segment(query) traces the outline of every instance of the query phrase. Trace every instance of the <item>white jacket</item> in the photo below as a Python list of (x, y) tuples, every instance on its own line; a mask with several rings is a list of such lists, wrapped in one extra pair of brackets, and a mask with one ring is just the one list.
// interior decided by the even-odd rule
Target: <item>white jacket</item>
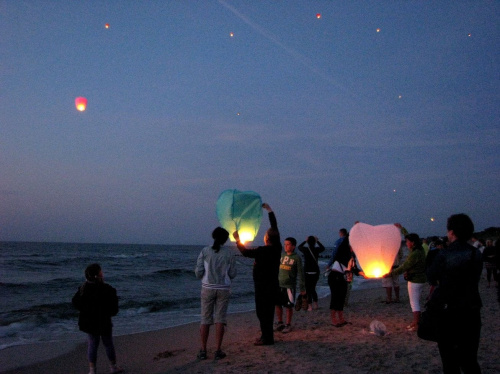
[(237, 273), (236, 269), (235, 256), (229, 248), (223, 247), (217, 252), (210, 246), (203, 248), (198, 257), (195, 272), (196, 277), (202, 280), (202, 287), (214, 289), (229, 289), (231, 284), (231, 280), (235, 277)]

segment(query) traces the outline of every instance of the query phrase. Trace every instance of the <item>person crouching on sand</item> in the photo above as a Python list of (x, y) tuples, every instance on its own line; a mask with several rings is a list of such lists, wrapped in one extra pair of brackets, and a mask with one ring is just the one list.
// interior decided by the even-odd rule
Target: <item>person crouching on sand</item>
[(112, 337), (112, 324), (111, 317), (118, 313), (118, 299), (116, 289), (108, 284), (104, 283), (102, 270), (99, 264), (95, 263), (88, 266), (85, 271), (85, 275), (86, 281), (78, 290), (72, 298), (72, 303), (75, 308), (80, 311), (78, 323), (80, 330), (88, 334), (88, 358), (90, 370), (89, 374), (96, 374), (97, 351), (101, 338), (105, 348), (106, 354), (110, 362), (110, 373), (120, 373), (124, 370), (116, 364), (116, 355)]
[(207, 357), (207, 344), (210, 326), (214, 323), (214, 315), (215, 313), (216, 336), (216, 344), (215, 361), (223, 358), (227, 356), (221, 349), (225, 326), (227, 321), (227, 311), (231, 292), (230, 289), (231, 281), (237, 274), (235, 262), (235, 256), (230, 249), (223, 247), (229, 237), (229, 233), (221, 227), (217, 227), (212, 233), (212, 237), (214, 241), (213, 245), (203, 248), (197, 259), (195, 271), (196, 277), (202, 280), (201, 299), (201, 322), (200, 333), (202, 346), (197, 358), (204, 361)]

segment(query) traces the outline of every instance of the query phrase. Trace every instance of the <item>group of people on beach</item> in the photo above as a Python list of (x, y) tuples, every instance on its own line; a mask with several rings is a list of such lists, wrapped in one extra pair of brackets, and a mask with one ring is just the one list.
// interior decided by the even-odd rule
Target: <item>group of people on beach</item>
[[(301, 300), (306, 310), (318, 310), (318, 296), (315, 289), (321, 273), (318, 263), (319, 254), (326, 250), (317, 237), (310, 236), (297, 247), (304, 256), (304, 265), (300, 255), (295, 252), (297, 241), (292, 236), (285, 239), (283, 248), (275, 214), (269, 205), (265, 203), (261, 206), (268, 212), (270, 227), (264, 235), (264, 245), (250, 248), (241, 243), (238, 230), (231, 234), (219, 226), (212, 233), (213, 245), (204, 247), (197, 258), (195, 274), (201, 281), (201, 324), (200, 328), (201, 346), (197, 356), (201, 360), (207, 359), (207, 348), (210, 326), (215, 324), (216, 349), (214, 355), (215, 361), (227, 357), (221, 348), (227, 319), (227, 312), (230, 296), (231, 280), (237, 275), (235, 253), (224, 245), (232, 234), (235, 239), (238, 249), (244, 257), (254, 258), (253, 271), (256, 315), (259, 321), (261, 334), (253, 343), (257, 346), (274, 345), (274, 332), (290, 333), (298, 281)], [(392, 303), (392, 288), (395, 294), (394, 302), (399, 302), (399, 275), (403, 274), (408, 283), (408, 293), (414, 320), (407, 326), (407, 331), (417, 331), (421, 313), (420, 297), (423, 286), (427, 281), (431, 286), (430, 298), (438, 298), (446, 307), (446, 318), (440, 327), (438, 346), (444, 373), (481, 373), (477, 358), (481, 326), (480, 309), (482, 305), (478, 285), (483, 266), (483, 258), (491, 252), (485, 248), (483, 253), (469, 242), (474, 232), (473, 221), (466, 214), (456, 214), (449, 217), (447, 223), (447, 244), (439, 238), (433, 238), (429, 246), (416, 234), (410, 233), (400, 224), (395, 224), (404, 236), (409, 253), (404, 261), (401, 247), (390, 272), (383, 276), (382, 284), (386, 291), (386, 303)], [(112, 336), (111, 317), (118, 313), (118, 300), (115, 289), (103, 281), (103, 273), (99, 264), (90, 264), (85, 271), (86, 281), (75, 294), (72, 300), (74, 306), (80, 311), (79, 328), (88, 335), (88, 358), (91, 374), (96, 372), (97, 347), (102, 339), (109, 360), (111, 373), (119, 373), (124, 370), (117, 365)], [(347, 304), (349, 287), (353, 275), (364, 276), (362, 270), (357, 267), (355, 255), (349, 243), (349, 234), (346, 229), (340, 229), (326, 269), (331, 294), (330, 307), (332, 325), (338, 328), (348, 324), (343, 315), (343, 307)], [(498, 260), (498, 244), (497, 242), (492, 255)], [(496, 281), (496, 267), (491, 273)]]
[[(407, 331), (417, 331), (421, 313), (420, 297), (424, 283), (429, 282), (433, 291), (431, 297), (440, 299), (446, 306), (446, 318), (440, 327), (438, 346), (444, 373), (481, 373), (477, 358), (481, 325), (480, 309), (482, 305), (478, 287), (483, 265), (482, 254), (478, 249), (469, 243), (474, 231), (473, 221), (466, 214), (456, 214), (449, 217), (447, 223), (447, 247), (440, 239), (431, 243), (431, 248), (424, 249), (425, 244), (416, 233), (409, 233), (401, 224), (395, 224), (404, 235), (409, 254), (404, 262), (401, 248), (390, 272), (383, 276), (383, 285), (386, 289), (387, 303), (392, 303), (392, 288), (395, 292), (395, 302), (399, 302), (399, 289), (398, 276), (403, 273), (408, 283), (408, 292), (414, 320), (407, 326)], [(271, 227), (265, 233), (263, 246), (251, 248), (241, 242), (237, 230), (232, 234), (242, 255), (254, 259), (253, 272), (256, 314), (260, 325), (260, 335), (253, 344), (257, 346), (266, 346), (275, 344), (274, 331), (290, 332), (298, 280), (300, 296), (313, 310), (317, 308), (317, 294), (315, 290), (320, 273), (318, 257), (325, 249), (316, 237), (310, 236), (298, 246), (304, 257), (304, 267), (301, 258), (295, 251), (297, 240), (288, 236), (284, 241), (284, 252), (275, 214), (268, 204), (263, 204), (263, 208), (267, 210)], [(207, 359), (207, 343), (209, 326), (214, 322), (216, 326), (216, 345), (215, 360), (226, 356), (221, 349), (229, 297), (231, 279), (236, 275), (234, 255), (221, 247), (229, 237), (230, 233), (220, 227), (213, 231), (214, 245), (204, 248), (198, 258), (195, 273), (202, 281), (201, 306), (202, 311), (201, 332), (202, 345), (197, 358)], [(349, 235), (346, 229), (341, 229), (327, 266), (328, 282), (331, 292), (330, 309), (332, 325), (339, 328), (348, 324), (343, 315), (343, 308), (347, 301), (349, 285), (353, 275), (365, 276), (357, 266), (354, 254), (349, 244)], [(283, 308), (286, 308), (286, 320), (283, 322)]]

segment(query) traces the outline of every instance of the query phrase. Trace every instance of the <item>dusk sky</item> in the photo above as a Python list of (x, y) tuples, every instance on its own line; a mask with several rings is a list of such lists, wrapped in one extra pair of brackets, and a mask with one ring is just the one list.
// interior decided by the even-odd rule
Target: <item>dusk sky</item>
[[(422, 236), (446, 234), (446, 218), (453, 213), (468, 213), (479, 231), (499, 224), (500, 201), (500, 1), (276, 1), (165, 1), (58, 1), (0, 0), (0, 240), (172, 244), (210, 244), (212, 231), (218, 224), (214, 204), (224, 189), (253, 190), (275, 210), (282, 237), (293, 236), (302, 242), (308, 234), (318, 236), (326, 246), (334, 244), (340, 227), (350, 229), (356, 220), (374, 225), (397, 222)], [(77, 112), (74, 99), (80, 95), (88, 99), (87, 111)], [(265, 213), (255, 245), (260, 243), (269, 224)]]

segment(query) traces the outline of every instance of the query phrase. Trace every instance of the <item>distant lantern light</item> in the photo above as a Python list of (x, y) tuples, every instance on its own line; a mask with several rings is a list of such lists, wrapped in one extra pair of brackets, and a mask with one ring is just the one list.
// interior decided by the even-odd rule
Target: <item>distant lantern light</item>
[(77, 110), (82, 112), (86, 110), (87, 103), (87, 99), (84, 97), (77, 97), (75, 100), (75, 105)]
[(109, 29), (110, 26), (109, 23), (106, 23), (105, 26), (106, 29)]
[(433, 223), (435, 220), (432, 216), (430, 219)]
[(378, 33), (382, 30), (379, 28), (377, 28), (376, 31)]
[(230, 32), (230, 37), (234, 37), (234, 33), (232, 32)]
[(320, 19), (321, 18), (321, 14), (319, 13), (317, 13), (316, 16), (317, 19)]
[(232, 234), (237, 230), (241, 242), (253, 241), (258, 232), (262, 218), (262, 201), (260, 195), (252, 191), (241, 191), (233, 189), (222, 191), (216, 203), (216, 213), (221, 226), (230, 233), (231, 242), (235, 240)]
[(349, 232), (349, 242), (366, 277), (371, 278), (379, 278), (390, 272), (395, 259), (401, 245), (401, 237), (400, 230), (393, 224), (387, 224), (375, 226), (363, 223), (356, 223)]

